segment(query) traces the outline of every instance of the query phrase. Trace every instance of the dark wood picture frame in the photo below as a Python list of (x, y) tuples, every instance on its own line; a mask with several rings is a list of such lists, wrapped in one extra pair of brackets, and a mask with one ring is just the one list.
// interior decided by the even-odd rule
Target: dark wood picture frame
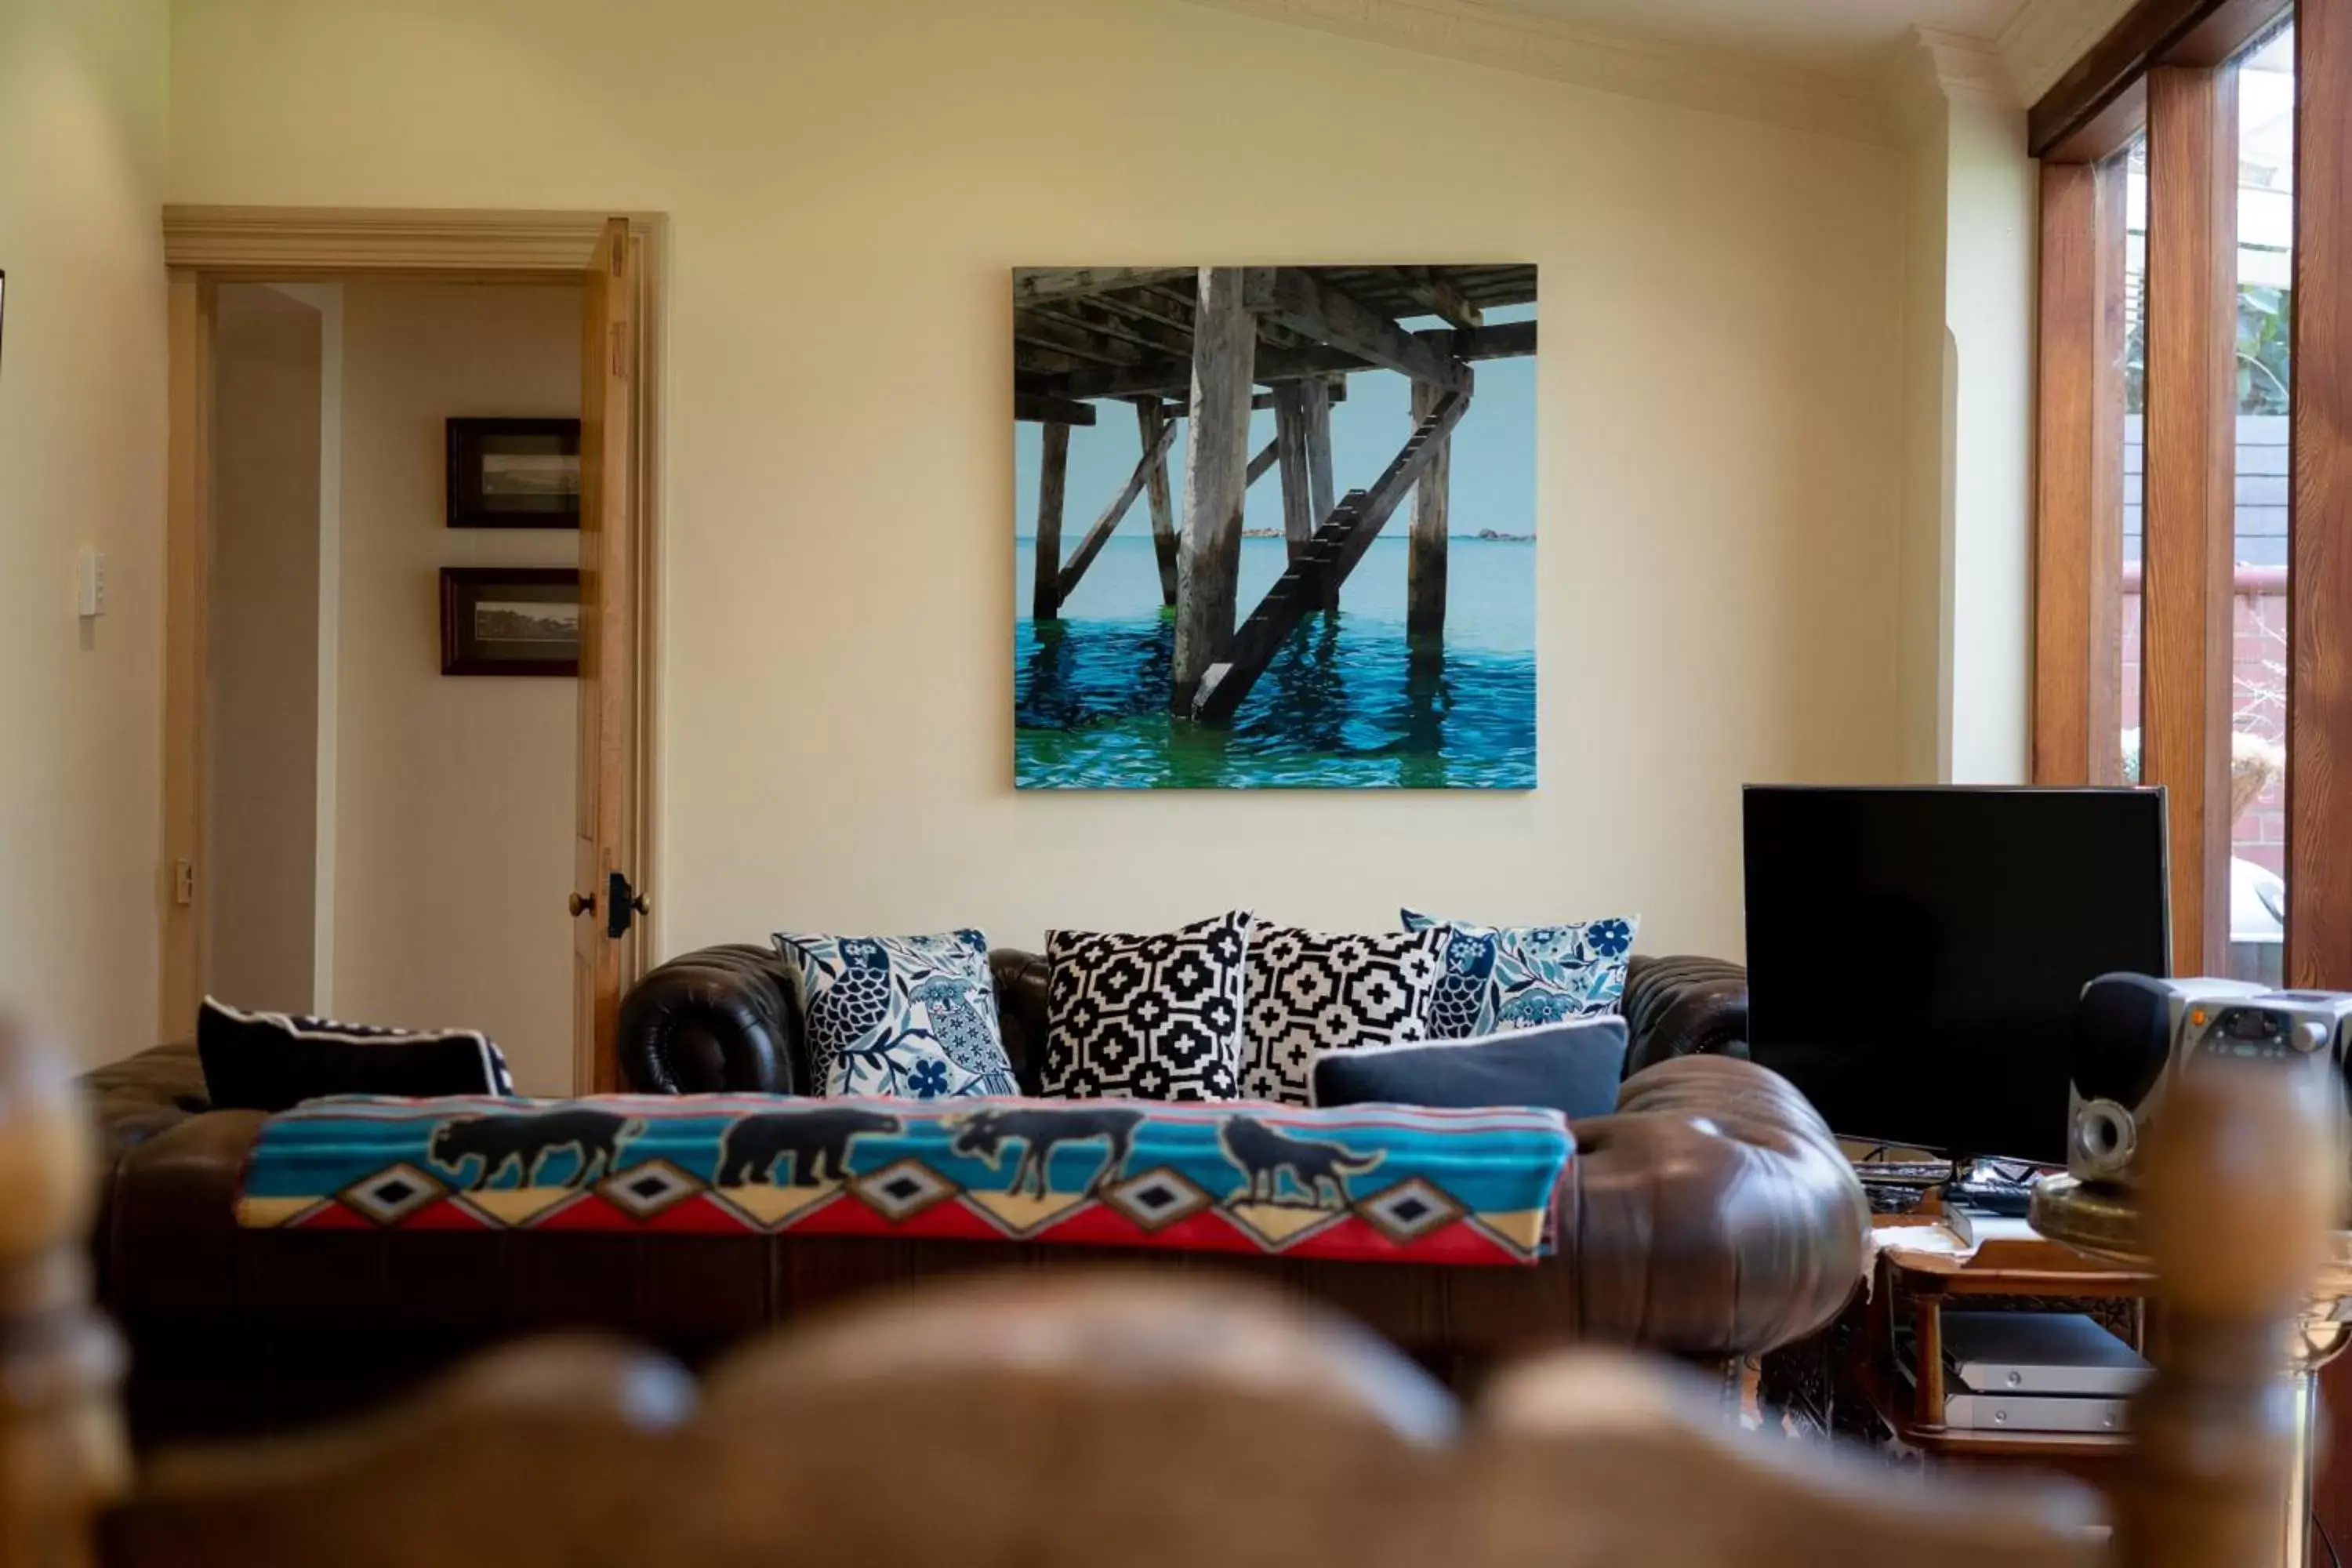
[(444, 676), (520, 676), (576, 678), (580, 672), (580, 646), (575, 617), (572, 639), (518, 637), (505, 640), (482, 637), (478, 611), (498, 593), (512, 594), (519, 602), (571, 607), (576, 617), (580, 605), (580, 573), (576, 568), (445, 567), (440, 573), (441, 668)]
[[(456, 528), (576, 529), (580, 526), (579, 469), (580, 420), (568, 417), (451, 417), (446, 421), (447, 527)], [(553, 475), (555, 485), (520, 484), (502, 489), (497, 474), (500, 460), (564, 458), (569, 458), (569, 489), (561, 488), (562, 475)]]

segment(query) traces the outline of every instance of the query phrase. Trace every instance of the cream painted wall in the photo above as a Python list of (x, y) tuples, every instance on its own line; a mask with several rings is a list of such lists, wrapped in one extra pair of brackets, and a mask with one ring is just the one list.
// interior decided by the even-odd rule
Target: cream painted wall
[(337, 1016), (409, 1026), (482, 1027), (500, 1043), (524, 1092), (562, 1093), (570, 1089), (571, 869), (576, 716), (575, 682), (549, 679), (443, 677), (439, 669), (439, 569), (446, 565), (566, 566), (577, 563), (577, 533), (564, 531), (451, 530), (446, 526), (444, 419), (451, 416), (577, 414), (581, 296), (571, 287), (347, 284), (342, 290), (341, 579), (333, 1009)]
[(1906, 157), (1906, 288), (1903, 314), (1903, 396), (1905, 459), (1898, 572), (1899, 777), (1908, 784), (1948, 780), (1950, 766), (1951, 637), (1951, 474), (1949, 463), (1954, 356), (1946, 308), (1949, 148), (1948, 121), (1940, 93), (1931, 86), (1932, 100), (1914, 104)]
[[(153, 1043), (158, 983), (165, 316), (158, 212), (163, 175), (168, 28), (165, 0), (11, 0), (0, 8), (0, 268), (5, 268), (5, 329), (0, 329), (0, 730), (8, 746), (0, 787), (0, 1007), (39, 1016), (87, 1060), (106, 1059)], [(77, 620), (72, 594), (75, 555), (85, 542), (107, 552), (110, 614), (90, 623)]]
[(1949, 114), (1948, 310), (1952, 341), (1952, 436), (1948, 447), (1953, 524), (1950, 570), (1953, 659), (1950, 779), (1958, 783), (2022, 784), (2030, 779), (2032, 630), (2032, 469), (2039, 172), (2025, 152), (2025, 110), (2005, 96), (1972, 91), (1953, 94)]
[[(608, 0), (205, 0), (174, 17), (171, 199), (185, 202), (646, 208), (670, 215), (659, 845), (654, 895), (667, 952), (790, 925), (898, 929), (978, 922), (1000, 941), (1033, 944), (1050, 923), (1160, 924), (1239, 902), (1328, 926), (1385, 926), (1401, 899), (1502, 921), (1639, 908), (1649, 949), (1739, 950), (1738, 785), (1748, 779), (1887, 779), (1897, 773), (1895, 629), (1902, 443), (1903, 164), (1897, 153), (1367, 45), (1166, 0), (872, 0), (857, 5)], [(1543, 787), (1527, 795), (1020, 796), (1010, 788), (1010, 462), (1006, 268), (1019, 263), (1525, 257), (1544, 268), (1539, 475)]]
[(206, 876), (200, 889), (207, 921), (205, 991), (238, 1006), (306, 1013), (316, 1001), (314, 953), (319, 834), (317, 752), (320, 706), (320, 490), (323, 325), (321, 312), (264, 284), (221, 287), (215, 309), (212, 563), (208, 582)]
[(1895, 78), (1907, 164), (1903, 397), (1906, 455), (1899, 567), (1898, 703), (1902, 777), (1914, 782), (2015, 784), (2030, 780), (2032, 633), (2032, 458), (2038, 173), (2025, 151), (2025, 117), (1997, 59), (1916, 28)]

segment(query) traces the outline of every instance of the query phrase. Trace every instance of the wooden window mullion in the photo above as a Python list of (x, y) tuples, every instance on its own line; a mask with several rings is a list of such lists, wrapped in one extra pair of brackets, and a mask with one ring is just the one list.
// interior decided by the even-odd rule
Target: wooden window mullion
[(2231, 816), (2229, 780), (2233, 660), (2237, 133), (2236, 68), (2163, 67), (2149, 73), (2142, 779), (2168, 789), (2174, 973), (2223, 973), (2227, 963)]
[(2036, 531), (2036, 638), (2032, 778), (2042, 785), (2120, 783), (2119, 716), (2124, 421), (2126, 167), (2120, 158), (2095, 164), (2051, 163), (2042, 169)]
[(2287, 805), (2288, 810), (2286, 957), (2290, 980), (2297, 985), (2352, 989), (2352, 0), (2302, 0), (2296, 20), (2295, 225), (2292, 354)]

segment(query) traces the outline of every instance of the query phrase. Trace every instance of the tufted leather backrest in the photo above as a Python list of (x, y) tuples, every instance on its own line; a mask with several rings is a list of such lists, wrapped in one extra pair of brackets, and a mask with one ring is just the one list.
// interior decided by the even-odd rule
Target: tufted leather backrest
[(990, 959), (1004, 1045), (1024, 1094), (1040, 1094), (1046, 1047), (1050, 966), (1045, 955), (1015, 949), (997, 949), (991, 952)]
[(1748, 984), (1743, 965), (1706, 956), (1677, 955), (1654, 957), (1636, 954), (1632, 960), (1621, 1009), (1627, 1020), (1630, 1047), (1624, 1073), (1628, 1078), (1656, 1063), (1693, 1055), (1748, 1056)]
[(705, 948), (671, 960), (649, 973), (625, 998), (620, 1010), (618, 1052), (625, 1084), (636, 1092), (672, 1094), (726, 1091), (777, 1093), (810, 1093), (811, 1082), (789, 968), (772, 950), (748, 943)]
[[(729, 944), (692, 952), (658, 967), (634, 987), (621, 1006), (618, 1047), (625, 1085), (639, 1093), (725, 1092), (817, 1093), (790, 965), (772, 950), (749, 944)], [(1039, 1091), (1045, 1035), (1047, 963), (1042, 954), (1000, 948), (989, 955), (1003, 1042), (1024, 1093)]]

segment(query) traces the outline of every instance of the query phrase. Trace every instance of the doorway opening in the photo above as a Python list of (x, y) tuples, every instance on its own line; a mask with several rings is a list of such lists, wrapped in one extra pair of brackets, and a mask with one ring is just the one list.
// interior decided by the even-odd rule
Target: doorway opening
[(177, 210), (167, 214), (173, 338), (163, 940), (165, 1037), (186, 1037), (204, 994), (243, 1007), (407, 1026), (479, 1028), (499, 1041), (526, 1094), (614, 1089), (617, 1000), (649, 947), (654, 364), (653, 221), (550, 215), (370, 215)]

